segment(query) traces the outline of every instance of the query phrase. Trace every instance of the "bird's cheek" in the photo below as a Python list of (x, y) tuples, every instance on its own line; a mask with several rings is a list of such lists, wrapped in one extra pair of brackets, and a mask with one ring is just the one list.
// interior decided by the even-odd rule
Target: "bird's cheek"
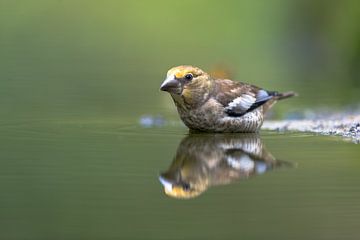
[(184, 90), (182, 92), (182, 96), (186, 99), (191, 99), (192, 95), (190, 90), (186, 88), (184, 88)]
[(177, 186), (174, 186), (171, 192), (165, 192), (169, 195), (176, 197), (187, 197), (185, 196), (189, 195), (189, 193), (184, 191), (181, 187)]

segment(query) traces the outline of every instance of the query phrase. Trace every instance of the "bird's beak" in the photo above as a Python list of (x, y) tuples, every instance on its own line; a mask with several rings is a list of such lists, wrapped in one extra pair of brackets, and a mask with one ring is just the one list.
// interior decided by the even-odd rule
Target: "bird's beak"
[(168, 179), (162, 175), (158, 178), (162, 185), (163, 185), (165, 194), (168, 196), (180, 199), (189, 199), (197, 196), (202, 192), (184, 191), (182, 187), (173, 182), (171, 181), (173, 180)]
[(173, 183), (164, 177), (162, 175), (161, 177), (160, 175), (159, 180), (164, 187), (165, 191), (172, 191), (173, 185)]
[(180, 82), (173, 76), (171, 75), (167, 77), (161, 85), (160, 88), (160, 90), (169, 92), (170, 93), (181, 94), (181, 86)]

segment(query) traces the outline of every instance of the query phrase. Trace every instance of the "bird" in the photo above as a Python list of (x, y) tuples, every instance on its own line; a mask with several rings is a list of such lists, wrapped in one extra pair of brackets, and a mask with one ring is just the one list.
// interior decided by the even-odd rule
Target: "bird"
[(284, 99), (298, 95), (292, 91), (281, 93), (274, 91), (269, 91), (251, 84), (227, 79), (216, 79), (211, 76), (200, 68), (189, 65), (182, 65), (171, 68), (167, 73), (166, 78), (160, 86), (160, 90), (169, 92), (176, 106), (179, 115), (184, 124), (189, 128), (191, 132), (256, 132), (261, 128), (266, 112), (279, 100)]
[(292, 168), (294, 165), (290, 162), (277, 160), (266, 148), (262, 142), (259, 134), (255, 133), (233, 134), (192, 134), (183, 138), (178, 147), (173, 161), (168, 169), (159, 175), (159, 181), (163, 186), (165, 194), (170, 197), (181, 199), (188, 199), (197, 197), (206, 191), (209, 187), (229, 184), (238, 181), (245, 180), (278, 168)]

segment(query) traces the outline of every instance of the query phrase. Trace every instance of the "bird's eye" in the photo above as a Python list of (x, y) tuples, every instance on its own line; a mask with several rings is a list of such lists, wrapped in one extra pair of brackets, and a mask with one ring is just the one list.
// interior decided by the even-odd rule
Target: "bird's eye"
[(183, 188), (185, 191), (189, 191), (190, 189), (190, 184), (186, 183), (183, 184)]
[(189, 73), (185, 75), (185, 79), (190, 81), (191, 80), (193, 79), (193, 75)]

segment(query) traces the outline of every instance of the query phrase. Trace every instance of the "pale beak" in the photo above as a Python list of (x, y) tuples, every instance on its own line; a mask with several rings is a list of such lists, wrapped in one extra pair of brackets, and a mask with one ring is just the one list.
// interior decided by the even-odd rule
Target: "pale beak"
[(159, 180), (164, 187), (166, 191), (170, 191), (168, 192), (172, 191), (173, 186), (172, 182), (171, 182), (167, 179), (161, 176), (160, 175)]
[(170, 75), (170, 76), (167, 77), (161, 85), (160, 88), (160, 90), (169, 92), (170, 93), (180, 94), (181, 92), (181, 86), (180, 82), (176, 79), (175, 78), (175, 77)]

